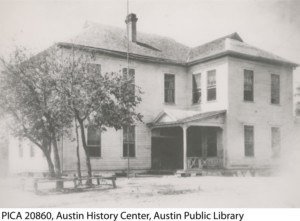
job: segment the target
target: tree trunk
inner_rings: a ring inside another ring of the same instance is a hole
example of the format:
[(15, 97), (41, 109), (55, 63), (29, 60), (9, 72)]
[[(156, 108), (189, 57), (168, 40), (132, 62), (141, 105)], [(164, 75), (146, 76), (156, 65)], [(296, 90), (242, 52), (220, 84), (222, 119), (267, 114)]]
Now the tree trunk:
[(31, 136), (27, 136), (27, 137), (31, 142), (35, 144), (40, 148), (44, 155), (47, 161), (48, 167), (49, 176), (51, 177), (55, 177), (55, 172), (54, 165), (51, 158), (51, 149), (50, 145), (47, 141), (47, 139), (43, 139), (41, 144), (37, 142)]
[[(54, 159), (55, 171), (55, 175), (56, 179), (61, 179), (61, 171), (60, 158), (59, 154), (58, 147), (56, 139), (56, 135), (55, 132), (52, 132), (52, 141), (53, 145)], [(63, 182), (58, 181), (56, 184), (56, 188), (57, 190), (61, 190), (63, 187)]]
[(46, 158), (48, 166), (49, 173), (50, 177), (55, 177), (55, 171), (53, 163), (51, 158), (51, 154), (48, 152), (42, 149), (43, 152)]
[[(78, 120), (81, 132), (81, 138), (83, 147), (85, 152), (86, 158), (86, 163), (88, 175), (88, 177), (91, 177), (92, 175), (92, 171), (90, 159), (88, 148), (87, 149), (85, 134), (84, 129), (84, 125), (82, 120), (79, 120), (77, 117), (77, 121)], [(89, 180), (87, 181), (87, 185), (91, 185), (93, 181)]]
[(57, 143), (55, 139), (53, 137), (53, 147), (54, 157), (54, 161), (55, 169), (56, 177), (59, 178), (61, 177), (61, 172), (60, 159)]
[(77, 162), (77, 172), (79, 180), (79, 183), (82, 184), (81, 177), (82, 177), (81, 174), (81, 164), (80, 160), (79, 145), (79, 140), (78, 127), (76, 122), (76, 118), (73, 120), (75, 121), (75, 125), (76, 139), (77, 144), (76, 148)]

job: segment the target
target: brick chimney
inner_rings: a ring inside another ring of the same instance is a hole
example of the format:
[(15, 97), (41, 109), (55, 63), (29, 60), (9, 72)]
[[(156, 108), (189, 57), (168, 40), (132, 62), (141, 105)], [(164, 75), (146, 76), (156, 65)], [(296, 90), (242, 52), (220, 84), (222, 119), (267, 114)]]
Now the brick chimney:
[(136, 14), (131, 13), (131, 14), (128, 15), (125, 21), (127, 25), (127, 30), (129, 35), (128, 36), (130, 41), (135, 42), (137, 42), (136, 24), (136, 23), (138, 19), (137, 20)]

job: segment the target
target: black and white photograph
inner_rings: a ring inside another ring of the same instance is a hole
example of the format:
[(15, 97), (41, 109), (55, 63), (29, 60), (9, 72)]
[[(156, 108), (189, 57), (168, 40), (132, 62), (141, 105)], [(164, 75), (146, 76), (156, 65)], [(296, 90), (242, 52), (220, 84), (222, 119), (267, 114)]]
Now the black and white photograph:
[[(59, 0), (0, 0), (0, 208), (300, 208), (300, 0)], [(160, 219), (183, 219), (175, 214)], [(226, 219), (243, 220), (232, 214)], [(141, 216), (133, 220), (145, 219)]]

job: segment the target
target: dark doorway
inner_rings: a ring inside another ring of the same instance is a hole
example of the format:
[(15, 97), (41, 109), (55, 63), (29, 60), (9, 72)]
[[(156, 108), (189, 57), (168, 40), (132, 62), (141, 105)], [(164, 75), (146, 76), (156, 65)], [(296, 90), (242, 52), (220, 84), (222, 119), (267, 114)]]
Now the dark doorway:
[(202, 127), (198, 127), (192, 126), (187, 129), (187, 157), (202, 157), (203, 155), (202, 138), (203, 134), (202, 132), (203, 128)]
[(168, 128), (158, 128), (152, 130), (152, 169), (169, 170), (183, 169), (183, 148), (182, 129), (179, 127), (170, 127)]

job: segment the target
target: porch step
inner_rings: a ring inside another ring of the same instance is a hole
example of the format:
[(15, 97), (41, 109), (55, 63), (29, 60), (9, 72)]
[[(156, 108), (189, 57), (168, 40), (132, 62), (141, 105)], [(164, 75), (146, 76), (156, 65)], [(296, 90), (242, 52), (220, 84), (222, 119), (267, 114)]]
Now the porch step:
[(182, 177), (198, 176), (202, 176), (203, 172), (202, 169), (190, 169), (186, 170), (179, 170), (175, 173), (178, 174)]
[(156, 169), (158, 170), (153, 169), (148, 171), (147, 170), (146, 174), (153, 175), (172, 175), (176, 174), (176, 170), (162, 170)]

